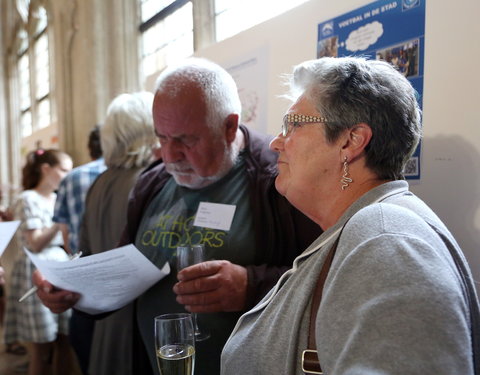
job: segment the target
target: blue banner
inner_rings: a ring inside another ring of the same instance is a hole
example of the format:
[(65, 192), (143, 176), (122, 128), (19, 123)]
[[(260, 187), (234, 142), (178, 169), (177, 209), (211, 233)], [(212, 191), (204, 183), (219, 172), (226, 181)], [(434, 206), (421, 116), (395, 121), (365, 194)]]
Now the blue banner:
[[(338, 17), (319, 24), (318, 31), (317, 58), (328, 56), (335, 57), (360, 55), (370, 59), (379, 59), (387, 61), (396, 67), (411, 83), (418, 93), (418, 102), (422, 108), (424, 66), (425, 0), (403, 0), (391, 1), (379, 0)], [(404, 173), (407, 179), (420, 179), (420, 154), (421, 146), (420, 144), (405, 168)]]

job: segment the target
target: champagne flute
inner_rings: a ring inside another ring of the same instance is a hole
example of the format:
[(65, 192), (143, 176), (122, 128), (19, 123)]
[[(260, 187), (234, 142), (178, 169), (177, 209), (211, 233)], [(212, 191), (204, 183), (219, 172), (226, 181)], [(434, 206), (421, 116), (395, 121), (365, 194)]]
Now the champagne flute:
[(194, 330), (191, 315), (187, 313), (164, 314), (154, 318), (155, 345), (157, 362), (159, 369), (161, 375), (193, 375), (195, 359), (195, 345)]
[[(179, 271), (189, 266), (203, 262), (206, 260), (205, 252), (205, 248), (203, 244), (191, 245), (193, 246), (185, 245), (181, 245), (177, 247), (177, 270)], [(198, 325), (197, 314), (192, 312), (192, 318), (195, 330), (195, 341), (202, 341), (208, 339), (211, 335), (207, 332), (201, 331)]]

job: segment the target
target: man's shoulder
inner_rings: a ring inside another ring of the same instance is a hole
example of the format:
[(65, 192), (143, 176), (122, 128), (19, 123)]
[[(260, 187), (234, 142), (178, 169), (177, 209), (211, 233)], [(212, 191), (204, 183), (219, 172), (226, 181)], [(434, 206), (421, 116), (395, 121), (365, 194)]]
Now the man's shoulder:
[(269, 146), (273, 136), (259, 132), (242, 125), (241, 128), (244, 133), (245, 137), (246, 146), (250, 156), (250, 160), (255, 163), (258, 167), (267, 171), (270, 173), (277, 174), (277, 164), (278, 154), (271, 150)]
[(81, 193), (87, 190), (99, 175), (105, 171), (106, 167), (103, 160), (97, 160), (78, 166), (70, 171), (61, 182), (58, 191), (58, 196), (57, 200), (60, 201), (68, 196), (74, 199), (81, 199)]
[(99, 173), (103, 172), (106, 168), (105, 162), (104, 162), (103, 158), (95, 160), (94, 160), (85, 164), (83, 164), (73, 169), (72, 170), (68, 175), (74, 175), (72, 176), (90, 173)]
[(103, 159), (101, 160), (95, 160), (91, 162), (81, 165), (71, 170), (64, 179), (65, 183), (70, 183), (86, 179), (94, 179), (106, 169)]
[(138, 177), (136, 182), (134, 186), (135, 191), (144, 193), (149, 194), (150, 190), (157, 190), (172, 176), (166, 171), (165, 166), (161, 160), (152, 163), (144, 169)]
[(167, 175), (168, 173), (166, 172), (164, 163), (160, 160), (157, 160), (148, 165), (140, 174), (138, 179), (141, 180), (155, 180), (162, 177), (163, 175)]

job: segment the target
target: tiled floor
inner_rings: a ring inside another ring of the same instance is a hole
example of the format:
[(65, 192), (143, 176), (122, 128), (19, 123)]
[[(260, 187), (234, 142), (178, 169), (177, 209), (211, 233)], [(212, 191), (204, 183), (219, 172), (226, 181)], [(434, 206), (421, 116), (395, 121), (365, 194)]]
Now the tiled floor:
[[(5, 349), (5, 345), (1, 343), (3, 336), (3, 330), (0, 325), (0, 375), (12, 375), (27, 374), (28, 362), (28, 354), (24, 355), (17, 355), (6, 353)], [(51, 375), (82, 375), (75, 356), (72, 351), (70, 355), (65, 358), (60, 359), (61, 361), (65, 360), (64, 364), (65, 363), (69, 363), (69, 369), (68, 374), (60, 374), (59, 371), (52, 370)]]
[[(0, 375), (6, 375), (23, 374), (20, 372), (15, 372), (16, 368), (21, 365), (27, 363), (28, 359), (28, 355), (17, 355), (9, 354), (5, 352), (5, 347), (3, 344), (3, 328), (0, 324)], [(11, 271), (17, 250), (15, 246), (15, 241), (11, 241), (10, 244), (2, 255), (1, 260), (1, 264), (4, 268), (6, 273), (5, 277), (8, 282)], [(22, 373), (26, 375), (26, 370)]]
[[(18, 355), (10, 354), (5, 352), (5, 347), (2, 343), (0, 346), (0, 375), (10, 375), (27, 374), (27, 369), (26, 364), (28, 361), (28, 355)], [(24, 371), (20, 371), (22, 366)], [(2, 332), (0, 328), (0, 335)]]
[[(11, 375), (26, 374), (28, 369), (24, 365), (24, 372), (19, 371), (21, 366), (26, 364), (28, 361), (28, 355), (14, 355), (5, 352), (5, 346), (2, 344), (3, 340), (3, 329), (0, 324), (0, 375)], [(5, 278), (7, 281), (6, 292), (8, 295), (8, 283), (10, 279), (10, 275), (13, 267), (13, 262), (18, 251), (13, 240), (2, 255), (1, 260), (1, 264), (4, 268), (6, 273)], [(68, 374), (55, 374), (56, 371), (51, 371), (56, 375), (82, 375), (75, 357), (72, 350), (71, 358), (65, 358), (61, 360), (69, 361), (67, 363), (71, 364), (71, 369)]]
[[(28, 355), (18, 355), (10, 354), (5, 352), (5, 346), (2, 344), (0, 344), (0, 375), (16, 375), (27, 374), (28, 360)], [(56, 371), (52, 370), (50, 375), (82, 375), (75, 358), (74, 360), (73, 351), (71, 358), (66, 358), (71, 367), (67, 374), (60, 374)], [(2, 329), (0, 327), (0, 338), (2, 334)]]

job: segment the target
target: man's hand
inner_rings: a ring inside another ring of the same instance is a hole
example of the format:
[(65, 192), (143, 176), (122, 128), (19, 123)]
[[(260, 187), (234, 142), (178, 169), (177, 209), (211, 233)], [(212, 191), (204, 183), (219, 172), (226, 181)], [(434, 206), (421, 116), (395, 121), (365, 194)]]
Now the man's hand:
[(49, 308), (53, 313), (62, 313), (75, 305), (78, 300), (79, 300), (80, 296), (79, 294), (70, 291), (58, 289), (56, 288), (46, 280), (43, 277), (37, 269), (33, 274), (32, 278), (34, 285), (38, 287), (37, 295), (45, 306)]
[(184, 305), (187, 311), (199, 313), (207, 313), (223, 311), (240, 311), (245, 309), (247, 289), (247, 270), (243, 267), (224, 260), (217, 261), (208, 261), (188, 267), (180, 271), (177, 275), (179, 282), (174, 285), (173, 290), (177, 295), (177, 302)]

